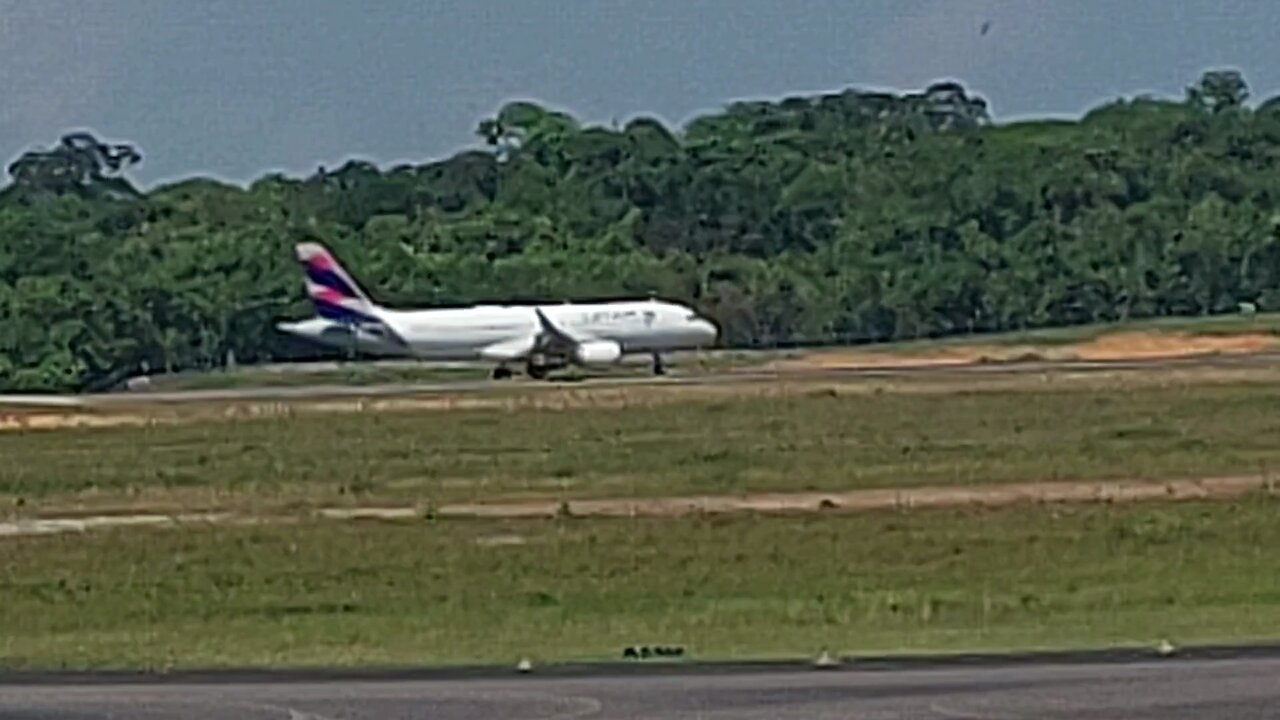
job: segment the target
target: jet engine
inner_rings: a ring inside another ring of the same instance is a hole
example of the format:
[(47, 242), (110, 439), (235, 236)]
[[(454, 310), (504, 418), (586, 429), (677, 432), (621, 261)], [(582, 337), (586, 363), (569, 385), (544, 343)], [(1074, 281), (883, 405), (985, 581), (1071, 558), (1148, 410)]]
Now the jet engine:
[(574, 351), (574, 358), (576, 362), (585, 365), (601, 365), (615, 363), (622, 355), (622, 348), (617, 342), (606, 340), (594, 340), (579, 344)]

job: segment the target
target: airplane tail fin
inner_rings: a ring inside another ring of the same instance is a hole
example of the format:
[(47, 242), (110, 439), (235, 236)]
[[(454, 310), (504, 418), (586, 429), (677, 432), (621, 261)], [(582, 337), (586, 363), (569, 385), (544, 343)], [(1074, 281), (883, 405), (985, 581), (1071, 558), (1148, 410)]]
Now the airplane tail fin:
[(306, 242), (295, 245), (296, 258), (305, 273), (305, 286), (309, 297), (318, 315), (330, 320), (356, 324), (381, 322), (377, 316), (377, 306), (342, 267), (330, 251), (320, 243)]

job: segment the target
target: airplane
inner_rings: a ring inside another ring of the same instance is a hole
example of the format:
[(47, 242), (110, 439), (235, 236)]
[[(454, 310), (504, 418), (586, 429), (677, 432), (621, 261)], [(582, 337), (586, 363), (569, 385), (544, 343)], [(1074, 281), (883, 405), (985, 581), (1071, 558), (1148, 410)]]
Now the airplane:
[(319, 344), (381, 356), (443, 361), (484, 361), (496, 363), (492, 373), (495, 380), (512, 377), (511, 365), (523, 363), (530, 379), (547, 379), (549, 372), (570, 366), (599, 367), (617, 364), (625, 354), (651, 354), (655, 376), (666, 373), (661, 353), (712, 346), (720, 336), (716, 324), (685, 305), (654, 298), (590, 303), (475, 305), (461, 308), (391, 309), (376, 304), (344, 269), (327, 247), (314, 241), (296, 244), (295, 255), (305, 274), (305, 289), (317, 315), (309, 319), (275, 324), (278, 330)]

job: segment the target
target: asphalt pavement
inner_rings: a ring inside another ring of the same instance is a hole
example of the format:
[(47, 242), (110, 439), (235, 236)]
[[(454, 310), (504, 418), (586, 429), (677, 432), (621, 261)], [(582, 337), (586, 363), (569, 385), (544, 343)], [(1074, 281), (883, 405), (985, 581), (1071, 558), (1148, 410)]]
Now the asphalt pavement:
[(213, 720), (406, 720), (413, 717), (440, 720), (660, 719), (817, 720), (856, 718), (862, 720), (939, 719), (1216, 720), (1244, 720), (1280, 717), (1280, 660), (1271, 656), (1210, 660), (1151, 660), (1121, 664), (1018, 664), (1003, 666), (878, 670), (836, 669), (751, 672), (627, 674), (577, 677), (518, 675), (482, 678), (261, 680), (23, 684), (0, 684), (0, 717), (15, 720), (104, 720), (108, 718), (209, 718)]

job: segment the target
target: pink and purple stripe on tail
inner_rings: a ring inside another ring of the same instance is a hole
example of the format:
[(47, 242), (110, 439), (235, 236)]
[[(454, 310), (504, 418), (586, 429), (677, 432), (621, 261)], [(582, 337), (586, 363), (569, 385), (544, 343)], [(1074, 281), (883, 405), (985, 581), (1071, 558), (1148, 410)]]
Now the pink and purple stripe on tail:
[(307, 293), (319, 316), (335, 321), (353, 323), (378, 322), (370, 313), (369, 302), (353, 281), (324, 247), (313, 243), (304, 243), (297, 246), (297, 258), (305, 272)]

